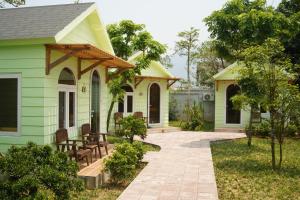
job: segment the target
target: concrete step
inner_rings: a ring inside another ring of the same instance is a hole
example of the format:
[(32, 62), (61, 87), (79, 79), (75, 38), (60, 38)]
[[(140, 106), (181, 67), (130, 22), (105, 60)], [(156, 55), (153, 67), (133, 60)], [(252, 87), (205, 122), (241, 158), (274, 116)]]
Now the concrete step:
[(216, 127), (215, 132), (224, 132), (239, 133), (244, 133), (244, 129), (240, 128), (217, 128)]
[(147, 129), (147, 134), (160, 133), (176, 132), (181, 131), (181, 128), (175, 127), (166, 127), (164, 128), (151, 128)]

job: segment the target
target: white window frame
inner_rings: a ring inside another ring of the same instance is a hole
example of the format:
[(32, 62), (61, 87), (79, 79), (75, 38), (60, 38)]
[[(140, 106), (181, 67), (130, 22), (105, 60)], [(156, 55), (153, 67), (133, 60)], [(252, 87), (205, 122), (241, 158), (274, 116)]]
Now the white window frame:
[[(59, 92), (65, 92), (65, 117), (65, 122), (64, 127), (69, 131), (71, 131), (76, 130), (77, 124), (77, 98), (76, 85), (69, 85), (59, 84), (58, 87), (58, 105), (57, 124), (57, 128), (59, 128)], [(73, 92), (74, 94), (74, 115), (75, 113), (74, 122), (74, 126), (70, 127), (69, 126), (69, 93), (70, 93)]]
[(0, 79), (17, 79), (17, 130), (16, 132), (0, 131), (0, 136), (19, 136), (21, 132), (21, 80), (21, 74), (0, 74)]
[[(124, 114), (127, 115), (132, 114), (134, 112), (133, 107), (134, 107), (134, 103), (133, 92), (126, 92), (124, 96), (123, 104), (124, 108)], [(128, 112), (127, 105), (127, 98), (128, 96), (132, 96), (132, 112)]]

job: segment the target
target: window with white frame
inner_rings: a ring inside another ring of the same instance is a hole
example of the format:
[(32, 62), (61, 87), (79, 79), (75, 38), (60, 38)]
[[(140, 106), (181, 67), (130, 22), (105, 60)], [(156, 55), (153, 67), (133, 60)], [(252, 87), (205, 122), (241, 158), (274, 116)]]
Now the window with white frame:
[(58, 96), (59, 101), (58, 116), (59, 128), (70, 128), (75, 127), (76, 119), (76, 84), (74, 76), (71, 70), (70, 70), (66, 68), (61, 72), (59, 79), (58, 84), (59, 82), (59, 89), (58, 87), (59, 93), (59, 98)]
[(122, 87), (125, 92), (124, 97), (124, 98), (119, 101), (118, 108), (118, 112), (124, 113), (125, 114), (129, 114), (133, 112), (133, 90), (131, 86), (127, 85)]
[(19, 74), (0, 74), (0, 95), (1, 93), (0, 102), (0, 134), (5, 134), (18, 133), (20, 128), (20, 97), (21, 91), (20, 82), (20, 78), (21, 79)]

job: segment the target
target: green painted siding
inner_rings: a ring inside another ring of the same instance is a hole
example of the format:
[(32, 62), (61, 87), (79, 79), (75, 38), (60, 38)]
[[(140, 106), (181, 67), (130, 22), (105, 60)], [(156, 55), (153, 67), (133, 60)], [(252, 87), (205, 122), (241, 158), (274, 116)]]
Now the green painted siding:
[[(141, 82), (137, 87), (137, 88), (132, 87), (134, 91), (133, 96), (133, 112), (143, 112), (144, 116), (148, 118), (148, 104), (149, 86), (153, 83), (158, 83), (160, 87), (160, 119), (161, 123), (156, 125), (158, 127), (168, 127), (169, 119), (169, 90), (167, 90), (167, 81), (165, 80), (156, 80), (158, 81), (152, 80), (148, 80), (146, 79)], [(118, 111), (118, 104), (116, 104), (113, 113)], [(114, 125), (113, 122), (113, 118), (111, 121), (110, 129), (113, 129)]]
[(12, 144), (24, 145), (29, 141), (34, 141), (39, 144), (44, 144), (43, 129), (44, 124), (43, 119), (44, 111), (43, 92), (44, 82), (42, 77), (44, 77), (44, 47), (41, 45), (31, 45), (27, 46), (0, 46), (0, 74), (8, 74), (6, 73), (14, 74), (16, 73), (21, 75), (21, 127), (20, 134), (16, 136), (11, 136), (10, 134), (0, 135), (0, 151), (4, 151)]
[(228, 86), (235, 83), (235, 82), (231, 80), (232, 81), (225, 80), (227, 81), (218, 81), (215, 92), (215, 127), (216, 129), (225, 128), (244, 128), (248, 123), (250, 116), (249, 112), (244, 110), (241, 111), (241, 124), (237, 125), (230, 124), (226, 124), (226, 90)]

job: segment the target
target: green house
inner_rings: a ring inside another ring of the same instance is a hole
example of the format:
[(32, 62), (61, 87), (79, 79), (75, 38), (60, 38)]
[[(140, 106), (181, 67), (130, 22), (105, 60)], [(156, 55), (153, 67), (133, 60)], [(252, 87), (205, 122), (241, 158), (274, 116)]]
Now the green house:
[(238, 110), (234, 109), (233, 104), (230, 98), (239, 93), (240, 89), (236, 82), (238, 75), (238, 70), (239, 66), (236, 64), (232, 64), (214, 76), (215, 84), (215, 131), (242, 131), (249, 122), (250, 116), (250, 112), (247, 110)]
[[(40, 144), (54, 144), (54, 132), (59, 128), (67, 128), (71, 138), (79, 137), (81, 124), (90, 123), (94, 131), (106, 132), (106, 119), (111, 97), (109, 93), (108, 82), (114, 76), (109, 76), (111, 70), (117, 73), (134, 67), (134, 58), (129, 61), (125, 61), (115, 56), (105, 26), (102, 22), (96, 5), (92, 3), (83, 3), (81, 4), (72, 4), (6, 9), (0, 9), (0, 90), (1, 94), (0, 101), (0, 151), (6, 151), (10, 145), (23, 145), (30, 141)], [(142, 75), (135, 78), (135, 82), (126, 88), (126, 94), (123, 102), (116, 106), (115, 112), (120, 111), (127, 115), (137, 112), (142, 112), (147, 119), (150, 127), (168, 127), (168, 98), (169, 88), (177, 79), (167, 72), (160, 63), (153, 62), (149, 68), (143, 71)]]

